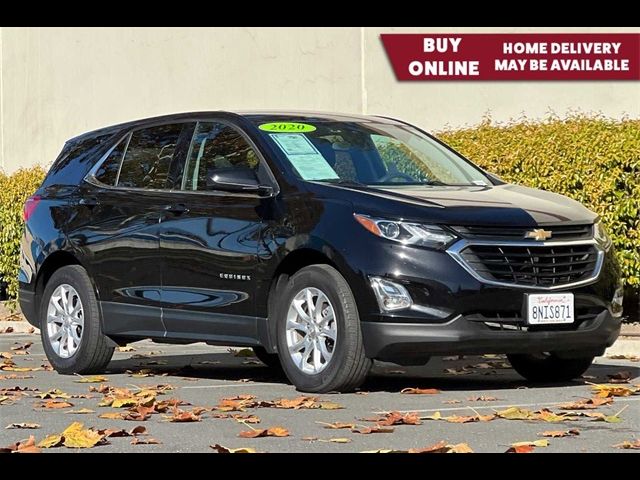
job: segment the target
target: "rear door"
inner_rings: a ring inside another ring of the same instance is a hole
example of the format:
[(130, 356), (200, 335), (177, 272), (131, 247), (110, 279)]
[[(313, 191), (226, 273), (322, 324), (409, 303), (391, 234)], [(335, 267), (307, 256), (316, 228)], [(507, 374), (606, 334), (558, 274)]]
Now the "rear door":
[(137, 129), (123, 136), (117, 144), (91, 172), (81, 190), (77, 214), (69, 238), (83, 253), (97, 288), (103, 312), (105, 332), (110, 334), (149, 337), (163, 336), (165, 332), (160, 309), (161, 262), (159, 243), (159, 221), (168, 203), (168, 193), (171, 186), (171, 165), (183, 137), (190, 137), (194, 123), (173, 123)]
[(197, 124), (184, 166), (180, 190), (172, 192), (173, 209), (163, 216), (160, 226), (160, 248), (163, 260), (161, 299), (163, 306), (163, 316), (168, 336), (240, 344), (253, 344), (258, 335), (259, 321), (255, 305), (256, 289), (260, 286), (256, 271), (259, 253), (265, 249), (262, 245), (263, 215), (269, 200), (256, 194), (215, 191), (207, 186), (207, 180), (218, 168), (227, 170), (233, 168), (253, 170), (258, 178), (266, 183), (272, 182), (268, 168), (244, 133), (234, 126), (223, 121), (204, 121)]

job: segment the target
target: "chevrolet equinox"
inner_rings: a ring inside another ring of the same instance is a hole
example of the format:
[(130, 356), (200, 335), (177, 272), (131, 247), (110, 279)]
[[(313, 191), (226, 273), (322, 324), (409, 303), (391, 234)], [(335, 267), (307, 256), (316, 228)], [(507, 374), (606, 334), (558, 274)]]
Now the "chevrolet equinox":
[(116, 346), (147, 338), (156, 342), (248, 346), (267, 366), (280, 366), (296, 388), (307, 392), (350, 391), (362, 384), (374, 359), (406, 365), (423, 365), (432, 355), (504, 353), (516, 371), (531, 381), (564, 381), (580, 376), (619, 335), (622, 309), (621, 277), (610, 239), (596, 215), (577, 202), (560, 195), (507, 183), (480, 168), (418, 127), (390, 118), (304, 112), (201, 112), (157, 117), (96, 130), (68, 141), (37, 192), (23, 206), (26, 225), (21, 251), (19, 304), (31, 324), (40, 328), (43, 345), (53, 368), (64, 374), (98, 372), (106, 369)]

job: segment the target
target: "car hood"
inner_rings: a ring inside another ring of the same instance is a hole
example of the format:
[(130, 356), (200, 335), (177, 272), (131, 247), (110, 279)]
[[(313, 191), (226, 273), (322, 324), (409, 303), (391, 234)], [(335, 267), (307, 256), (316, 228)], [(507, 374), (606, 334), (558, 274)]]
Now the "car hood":
[(349, 199), (354, 205), (354, 210), (360, 213), (379, 214), (389, 214), (397, 217), (431, 221), (454, 225), (506, 225), (531, 226), (545, 224), (574, 224), (594, 222), (597, 216), (578, 202), (561, 195), (541, 190), (509, 184), (494, 186), (408, 186), (365, 188), (323, 184), (331, 189), (350, 190)]

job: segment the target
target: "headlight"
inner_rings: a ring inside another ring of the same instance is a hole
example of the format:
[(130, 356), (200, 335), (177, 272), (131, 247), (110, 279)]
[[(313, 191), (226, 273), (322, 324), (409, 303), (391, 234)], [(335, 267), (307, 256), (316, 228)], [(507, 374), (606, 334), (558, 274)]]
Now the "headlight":
[(604, 250), (608, 250), (611, 246), (612, 242), (605, 229), (601, 221), (599, 221), (594, 224), (593, 234), (596, 241)]
[(355, 219), (366, 229), (377, 236), (404, 244), (429, 247), (435, 248), (444, 246), (448, 244), (457, 237), (438, 226), (375, 218), (359, 214), (354, 214)]

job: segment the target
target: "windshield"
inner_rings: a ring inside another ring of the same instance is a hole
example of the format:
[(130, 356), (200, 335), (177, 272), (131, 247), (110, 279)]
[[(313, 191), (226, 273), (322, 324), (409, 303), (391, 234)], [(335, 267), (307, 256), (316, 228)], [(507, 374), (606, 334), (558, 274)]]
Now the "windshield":
[(370, 186), (399, 185), (489, 185), (490, 181), (479, 169), (471, 165), (454, 152), (410, 126), (368, 122), (270, 122), (267, 118), (256, 122), (260, 131), (303, 180), (337, 183), (352, 183)]

